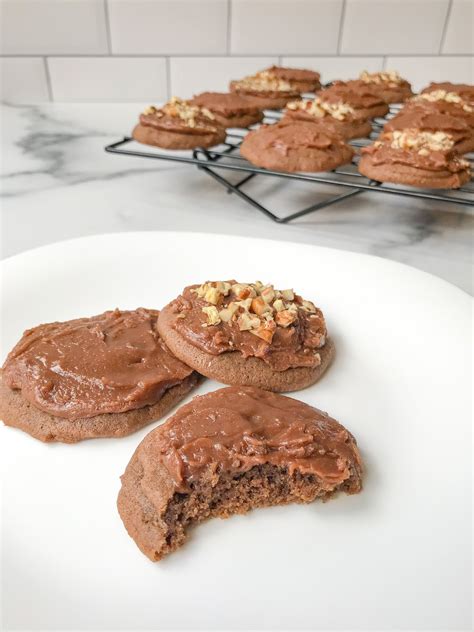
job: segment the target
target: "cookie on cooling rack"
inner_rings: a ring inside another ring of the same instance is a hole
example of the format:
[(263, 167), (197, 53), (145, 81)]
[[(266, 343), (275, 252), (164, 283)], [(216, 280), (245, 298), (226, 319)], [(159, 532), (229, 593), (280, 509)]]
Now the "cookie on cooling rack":
[(387, 104), (398, 103), (402, 103), (414, 95), (413, 94), (410, 83), (401, 77), (397, 71), (386, 71), (370, 73), (364, 70), (359, 77), (360, 81), (368, 85), (369, 89), (382, 98)]
[(245, 137), (240, 147), (240, 154), (254, 165), (268, 169), (289, 172), (319, 172), (330, 171), (343, 164), (350, 162), (354, 153), (351, 147), (338, 136), (332, 134), (320, 126), (310, 122), (287, 119), (271, 125), (265, 125), (254, 131), (249, 132)]
[(139, 122), (134, 129), (132, 135), (135, 140), (142, 143), (168, 149), (193, 149), (199, 147), (210, 147), (226, 141), (226, 130), (217, 120), (215, 116), (209, 111), (175, 97), (161, 108), (149, 107), (140, 115)]
[(469, 162), (461, 158), (454, 149), (454, 142), (452, 138), (442, 132), (433, 133), (407, 129), (403, 131), (385, 132), (375, 143), (361, 150), (361, 158), (358, 166), (359, 172), (371, 179), (381, 182), (388, 182), (428, 188), (443, 189), (455, 189), (470, 181), (471, 175)]
[(354, 117), (354, 110), (349, 104), (343, 103), (331, 103), (323, 101), (318, 97), (312, 100), (299, 100), (288, 103), (284, 111), (284, 116), (282, 120), (300, 120), (319, 124), (322, 129), (326, 129), (329, 134), (339, 136), (346, 140), (365, 137), (369, 136), (372, 130), (371, 124), (366, 120), (361, 120)]
[(41, 325), (27, 331), (9, 354), (3, 366), (0, 384), (0, 417), (6, 425), (16, 427), (45, 442), (57, 441), (71, 443), (90, 438), (125, 436), (160, 418), (176, 405), (197, 384), (199, 377), (192, 369), (172, 355), (159, 336), (156, 327), (158, 311), (138, 309), (134, 311), (109, 311), (97, 316)]
[(297, 98), (300, 96), (299, 91), (294, 89), (290, 83), (269, 73), (268, 71), (263, 71), (251, 76), (246, 77), (240, 80), (231, 81), (230, 86), (231, 92), (247, 97), (255, 104), (262, 109), (279, 109), (285, 106), (288, 102)]
[(135, 451), (121, 479), (122, 484), (117, 503), (119, 512), (127, 531), (142, 552), (153, 561), (158, 561), (182, 546), (193, 526), (213, 517), (227, 518), (260, 507), (327, 500), (339, 492), (355, 494), (362, 490), (362, 460), (353, 435), (326, 413), (294, 399), (255, 388), (239, 386), (221, 389), (195, 398), (181, 408), (165, 423), (148, 434)]
[(474, 130), (474, 103), (470, 103), (454, 92), (448, 92), (445, 90), (435, 90), (433, 91), (424, 93), (417, 95), (405, 103), (403, 111), (407, 111), (415, 108), (418, 109), (422, 108), (428, 111), (440, 112), (465, 121)]
[(424, 94), (436, 91), (443, 90), (454, 93), (458, 94), (463, 100), (469, 103), (474, 103), (474, 85), (466, 84), (457, 84), (449, 82), (432, 82), (420, 92)]
[(194, 97), (190, 102), (191, 105), (195, 105), (199, 107), (204, 108), (213, 114), (217, 122), (226, 128), (246, 128), (253, 124), (261, 122), (264, 116), (261, 107), (254, 102), (236, 93), (204, 92)]
[(212, 282), (186, 287), (181, 295), (162, 310), (158, 322), (159, 332), (169, 349), (182, 361), (204, 375), (230, 385), (250, 385), (273, 391), (292, 391), (302, 389), (316, 382), (327, 368), (334, 354), (334, 346), (327, 333), (324, 317), (320, 309), (291, 290), (278, 291), (273, 286), (260, 283), (240, 283), (229, 281), (225, 282)]
[(290, 84), (293, 89), (301, 93), (315, 92), (321, 88), (320, 79), (320, 73), (312, 70), (281, 67), (277, 66), (272, 66), (264, 71), (272, 76), (287, 82)]
[(365, 120), (385, 116), (389, 111), (389, 106), (381, 96), (374, 93), (369, 85), (359, 80), (345, 82), (341, 81), (336, 81), (329, 87), (318, 92), (317, 95), (322, 101), (332, 104), (338, 104), (342, 103), (350, 105), (354, 111), (354, 117), (359, 120)]
[(462, 154), (474, 151), (474, 131), (465, 120), (456, 117), (446, 113), (428, 110), (423, 107), (412, 106), (409, 108), (404, 108), (384, 125), (384, 131), (391, 132), (397, 130), (414, 129), (434, 133), (439, 131), (444, 133), (452, 138), (454, 142), (453, 149), (460, 154)]

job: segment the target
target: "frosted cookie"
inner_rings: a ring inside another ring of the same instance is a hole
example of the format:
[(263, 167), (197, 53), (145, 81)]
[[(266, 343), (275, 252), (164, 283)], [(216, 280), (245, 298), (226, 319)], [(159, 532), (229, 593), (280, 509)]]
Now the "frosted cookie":
[(456, 117), (449, 114), (435, 111), (420, 107), (411, 106), (410, 108), (404, 108), (394, 117), (385, 124), (384, 131), (391, 132), (396, 130), (415, 129), (424, 132), (432, 132), (430, 133), (442, 132), (448, 135), (453, 139), (454, 143), (453, 149), (459, 153), (463, 154), (474, 150), (474, 131), (465, 120)]
[(0, 417), (6, 425), (16, 427), (45, 442), (56, 441), (71, 443), (90, 438), (124, 436), (163, 416), (191, 390), (198, 380), (198, 374), (172, 355), (161, 339), (156, 328), (158, 311), (138, 309), (134, 311), (109, 311), (97, 316), (41, 325), (27, 331), (9, 354), (3, 366), (0, 387)]
[(441, 90), (444, 90), (448, 92), (453, 92), (457, 94), (465, 101), (469, 103), (474, 103), (474, 85), (466, 84), (457, 84), (449, 82), (441, 82), (437, 83), (433, 82), (423, 89), (421, 93), (423, 94)]
[(132, 135), (135, 140), (142, 143), (168, 149), (193, 149), (199, 147), (210, 147), (226, 141), (226, 130), (211, 112), (203, 108), (191, 105), (187, 102), (175, 97), (161, 108), (149, 107), (140, 115), (139, 123), (134, 129)]
[(469, 162), (460, 158), (454, 148), (454, 142), (451, 137), (441, 132), (433, 133), (407, 129), (403, 131), (385, 132), (374, 144), (361, 150), (362, 156), (359, 163), (359, 172), (375, 181), (404, 184), (420, 187), (447, 189), (458, 188), (469, 181), (471, 176)]
[(387, 104), (396, 103), (401, 103), (413, 96), (413, 94), (410, 83), (401, 77), (397, 71), (386, 71), (370, 73), (364, 70), (359, 77), (361, 81), (369, 86), (370, 90), (382, 98)]
[(332, 170), (339, 166), (350, 162), (354, 153), (351, 147), (344, 142), (341, 138), (313, 123), (288, 119), (272, 125), (265, 125), (247, 134), (240, 147), (240, 154), (254, 165), (268, 169), (289, 172), (322, 172)]
[(385, 116), (389, 110), (389, 106), (381, 96), (374, 93), (369, 85), (360, 81), (350, 81), (348, 82), (336, 81), (329, 88), (319, 91), (316, 95), (323, 101), (334, 105), (343, 104), (348, 104), (354, 109), (354, 117), (359, 120), (365, 120), (377, 117)]
[(356, 494), (362, 490), (362, 463), (355, 439), (343, 426), (323, 412), (296, 400), (250, 387), (229, 387), (199, 396), (180, 408), (168, 421), (148, 434), (135, 451), (121, 479), (122, 485), (118, 498), (118, 510), (128, 533), (142, 552), (152, 561), (158, 561), (182, 546), (194, 526), (210, 518), (227, 518), (235, 514), (244, 514), (255, 508), (296, 503), (308, 503), (318, 500), (326, 501), (337, 493)]
[(331, 103), (323, 101), (318, 97), (312, 100), (299, 100), (288, 103), (284, 111), (284, 116), (283, 120), (299, 120), (316, 123), (320, 124), (322, 129), (326, 129), (329, 134), (339, 136), (344, 139), (349, 139), (365, 137), (369, 136), (372, 130), (371, 124), (366, 120), (357, 119), (353, 108), (348, 104), (340, 102), (338, 103)]
[(181, 295), (161, 311), (158, 323), (159, 332), (166, 344), (177, 357), (199, 372), (226, 384), (239, 385), (250, 385), (274, 391), (292, 391), (304, 388), (318, 380), (327, 368), (334, 354), (334, 346), (327, 334), (325, 319), (320, 309), (291, 290), (278, 291), (271, 285), (239, 283), (234, 281), (224, 282), (219, 281), (186, 287)]
[(320, 75), (318, 72), (306, 69), (301, 69), (273, 66), (264, 71), (275, 77), (289, 83), (293, 89), (301, 93), (310, 92), (315, 92), (321, 88), (320, 79)]
[(262, 121), (264, 116), (261, 108), (250, 100), (235, 93), (204, 92), (194, 97), (190, 102), (193, 105), (204, 108), (212, 113), (219, 124), (227, 128), (245, 128), (251, 125)]
[(251, 76), (246, 77), (240, 80), (231, 81), (230, 86), (231, 91), (243, 96), (250, 98), (252, 102), (262, 109), (266, 108), (271, 109), (279, 109), (283, 107), (290, 101), (299, 97), (299, 91), (295, 90), (289, 82), (274, 76), (267, 71), (263, 71)]
[(424, 93), (417, 95), (405, 103), (403, 111), (422, 108), (428, 111), (435, 112), (439, 112), (443, 114), (448, 114), (459, 119), (465, 120), (470, 127), (474, 129), (474, 103), (470, 103), (454, 92), (448, 92), (444, 90), (436, 90)]

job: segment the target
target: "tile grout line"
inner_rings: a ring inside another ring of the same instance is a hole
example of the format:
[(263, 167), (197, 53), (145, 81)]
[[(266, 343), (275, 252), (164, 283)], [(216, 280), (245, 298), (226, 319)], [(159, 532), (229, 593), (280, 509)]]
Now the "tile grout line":
[(453, 0), (449, 0), (449, 2), (446, 14), (445, 19), (443, 30), (441, 36), (438, 52), (438, 56), (442, 54), (442, 49), (444, 45), (446, 36), (447, 35), (448, 23), (450, 19), (451, 14), (453, 5)]
[(47, 87), (48, 94), (50, 102), (54, 102), (53, 94), (51, 78), (48, 63), (46, 55), (43, 59), (44, 66), (46, 79)]
[(341, 14), (339, 26), (339, 30), (337, 46), (337, 55), (339, 56), (341, 52), (342, 42), (342, 40), (344, 25), (346, 9), (346, 0), (343, 0), (341, 11)]
[(166, 72), (167, 97), (168, 100), (172, 99), (171, 98), (171, 71), (170, 58), (169, 56), (165, 58)]
[(226, 52), (227, 56), (231, 56), (231, 48), (232, 14), (232, 0), (227, 0), (227, 31)]
[(110, 24), (109, 11), (108, 0), (103, 0), (104, 6), (104, 10), (106, 30), (106, 35), (108, 51), (109, 56), (112, 55), (112, 42)]
[(39, 53), (35, 54), (31, 53), (0, 54), (0, 58), (42, 58), (46, 57), (51, 58), (81, 59), (86, 58), (106, 58), (111, 57), (119, 59), (136, 58), (160, 58), (165, 59), (166, 57), (183, 58), (236, 59), (275, 57), (279, 56), (284, 57), (295, 58), (306, 57), (312, 59), (326, 59), (331, 58), (352, 59), (361, 57), (366, 58), (398, 57), (407, 58), (474, 58), (471, 53), (451, 53), (447, 54), (429, 53), (400, 53), (392, 51), (388, 53), (352, 54), (348, 53), (344, 54), (323, 54), (303, 55), (300, 53), (271, 52), (254, 54), (238, 54), (228, 55), (220, 53), (216, 54), (205, 54), (175, 53), (170, 55), (166, 53), (153, 53), (103, 54), (77, 54)]

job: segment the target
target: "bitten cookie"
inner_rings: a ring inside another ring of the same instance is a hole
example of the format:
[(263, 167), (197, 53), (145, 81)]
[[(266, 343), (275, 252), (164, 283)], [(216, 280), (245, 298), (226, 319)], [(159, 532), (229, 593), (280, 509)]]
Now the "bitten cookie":
[(366, 120), (360, 120), (355, 117), (354, 109), (350, 105), (343, 103), (330, 103), (323, 101), (318, 97), (313, 100), (299, 100), (288, 103), (284, 112), (283, 120), (300, 120), (320, 124), (322, 130), (326, 129), (327, 133), (338, 136), (346, 140), (365, 137), (369, 136), (372, 130), (371, 124)]
[(382, 98), (387, 104), (396, 103), (401, 103), (413, 96), (413, 94), (410, 83), (401, 77), (397, 71), (387, 71), (370, 73), (364, 70), (359, 77), (360, 80), (369, 86), (370, 90)]
[(320, 91), (316, 94), (322, 101), (333, 104), (348, 104), (353, 108), (355, 119), (364, 120), (385, 116), (389, 110), (389, 106), (381, 96), (374, 93), (369, 85), (359, 80), (345, 82), (339, 81), (334, 82), (329, 88)]
[(394, 117), (385, 124), (383, 131), (390, 132), (397, 130), (414, 129), (425, 132), (437, 133), (438, 131), (450, 136), (454, 142), (453, 149), (460, 154), (463, 154), (474, 150), (474, 131), (465, 120), (455, 117), (450, 114), (427, 110), (426, 108), (422, 107), (411, 106), (410, 108), (404, 108)]
[(354, 153), (351, 147), (344, 142), (341, 137), (333, 134), (310, 122), (287, 119), (271, 125), (265, 125), (247, 134), (240, 147), (240, 154), (254, 165), (268, 169), (289, 172), (320, 172), (329, 171), (343, 164), (350, 162)]
[(299, 92), (292, 87), (290, 83), (274, 76), (267, 71), (263, 71), (251, 76), (246, 77), (240, 80), (231, 81), (230, 86), (231, 92), (237, 93), (248, 98), (261, 109), (279, 109), (285, 106), (290, 100), (294, 100), (300, 96)]
[(184, 362), (199, 372), (226, 384), (255, 386), (274, 391), (292, 391), (304, 388), (317, 381), (329, 365), (334, 354), (334, 346), (327, 334), (323, 313), (311, 302), (303, 299), (291, 290), (277, 291), (270, 285), (264, 285), (259, 282), (248, 284), (231, 282), (207, 282), (200, 286), (195, 285), (185, 288), (182, 294), (161, 311), (158, 323), (160, 335), (173, 353)]
[(250, 100), (236, 93), (227, 93), (205, 92), (195, 96), (190, 103), (199, 107), (204, 108), (212, 113), (219, 124), (227, 128), (245, 128), (250, 126), (263, 120), (263, 113), (261, 108)]
[(0, 417), (6, 425), (16, 427), (45, 442), (56, 441), (71, 443), (90, 438), (124, 436), (163, 416), (197, 384), (199, 376), (190, 368), (172, 355), (160, 338), (156, 326), (158, 311), (140, 308), (134, 311), (110, 311), (98, 316), (41, 325), (27, 331), (9, 354), (3, 367), (0, 385)]
[(272, 66), (264, 71), (277, 78), (285, 81), (289, 83), (293, 89), (301, 93), (314, 92), (321, 88), (320, 79), (320, 73), (310, 70)]
[(423, 94), (441, 90), (444, 90), (448, 92), (453, 92), (457, 94), (464, 100), (469, 103), (474, 103), (474, 85), (466, 84), (457, 84), (449, 82), (441, 82), (437, 83), (433, 82), (423, 89), (421, 93)]
[(420, 187), (447, 189), (458, 188), (469, 181), (471, 176), (469, 162), (460, 158), (453, 148), (455, 143), (451, 137), (441, 132), (433, 133), (407, 129), (403, 131), (385, 132), (373, 145), (363, 148), (361, 152), (362, 156), (358, 166), (360, 173), (376, 181), (405, 184)]
[(362, 463), (355, 439), (343, 426), (323, 412), (296, 400), (250, 387), (229, 387), (199, 396), (180, 408), (168, 421), (148, 434), (135, 451), (121, 479), (122, 485), (118, 498), (118, 510), (129, 535), (150, 560), (157, 561), (179, 548), (186, 540), (192, 527), (210, 518), (227, 518), (235, 514), (244, 514), (254, 508), (329, 499), (338, 492), (354, 495), (362, 490)]
[(137, 142), (168, 149), (193, 149), (199, 147), (210, 147), (226, 141), (226, 130), (217, 120), (213, 114), (204, 108), (200, 108), (174, 97), (171, 101), (158, 109), (153, 106), (148, 107), (140, 116), (139, 123), (134, 129), (132, 135)]

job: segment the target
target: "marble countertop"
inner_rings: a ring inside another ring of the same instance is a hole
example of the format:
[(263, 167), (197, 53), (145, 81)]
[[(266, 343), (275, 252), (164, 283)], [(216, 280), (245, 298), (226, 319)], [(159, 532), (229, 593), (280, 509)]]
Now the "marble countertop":
[[(98, 233), (144, 230), (180, 230), (243, 235), (314, 244), (372, 254), (402, 262), (436, 275), (472, 293), (473, 287), (472, 245), (473, 229), (473, 213), (466, 207), (380, 194), (362, 194), (284, 225), (275, 223), (234, 195), (228, 195), (220, 185), (192, 166), (107, 154), (103, 147), (129, 133), (143, 104), (64, 104), (6, 105), (2, 105), (1, 257), (5, 258), (31, 248), (61, 240)], [(316, 192), (313, 184), (290, 183), (263, 177), (260, 182), (249, 183), (249, 191), (258, 196), (264, 196), (267, 204), (286, 214), (324, 198), (334, 188), (325, 185)]]

